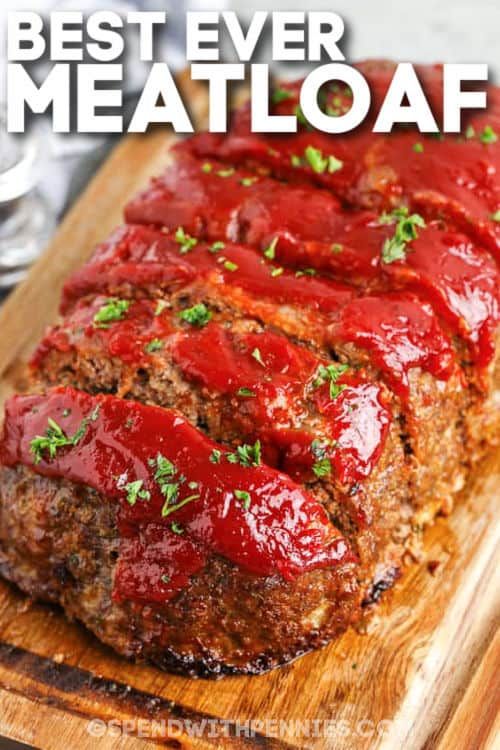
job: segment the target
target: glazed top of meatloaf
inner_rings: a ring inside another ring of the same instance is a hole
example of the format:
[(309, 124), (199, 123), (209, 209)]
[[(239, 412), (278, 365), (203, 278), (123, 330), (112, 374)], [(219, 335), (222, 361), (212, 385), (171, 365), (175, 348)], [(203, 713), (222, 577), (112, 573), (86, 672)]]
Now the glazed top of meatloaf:
[[(463, 113), (463, 136), (448, 134), (419, 135), (411, 128), (394, 129), (389, 138), (372, 132), (373, 121), (369, 116), (363, 126), (350, 133), (334, 136), (310, 129), (307, 123), (298, 118), (298, 132), (290, 135), (251, 133), (250, 109), (247, 104), (235, 112), (228, 135), (203, 133), (180, 144), (178, 149), (205, 159), (216, 158), (235, 164), (264, 167), (275, 176), (299, 183), (310, 182), (326, 187), (351, 206), (390, 209), (401, 204), (420, 209), (429, 216), (449, 217), (468, 234), (473, 235), (500, 259), (500, 224), (493, 219), (500, 204), (500, 185), (498, 178), (500, 163), (500, 144), (496, 135), (500, 130), (500, 89), (491, 85), (488, 89), (488, 109)], [(369, 81), (375, 100), (384, 98), (395, 64), (372, 62), (360, 65)], [(436, 112), (442, 110), (442, 66), (422, 66), (419, 71), (424, 89)], [(328, 115), (340, 114), (351, 106), (351, 93), (334, 81), (324, 87), (323, 104)], [(289, 114), (297, 111), (301, 81), (282, 85), (287, 94), (270, 110), (276, 114)]]
[(188, 584), (189, 577), (205, 566), (208, 557), (216, 553), (257, 576), (279, 575), (288, 581), (309, 570), (335, 566), (355, 559), (346, 540), (330, 521), (322, 505), (287, 476), (262, 464), (259, 444), (241, 447), (235, 454), (221, 447), (190, 425), (178, 412), (107, 396), (94, 396), (68, 388), (58, 388), (43, 396), (14, 397), (7, 405), (3, 439), (0, 445), (0, 460), (6, 467), (22, 463), (45, 477), (62, 477), (94, 488), (105, 498), (119, 503), (118, 526), (122, 543), (114, 585), (114, 598), (150, 601), (167, 601)]

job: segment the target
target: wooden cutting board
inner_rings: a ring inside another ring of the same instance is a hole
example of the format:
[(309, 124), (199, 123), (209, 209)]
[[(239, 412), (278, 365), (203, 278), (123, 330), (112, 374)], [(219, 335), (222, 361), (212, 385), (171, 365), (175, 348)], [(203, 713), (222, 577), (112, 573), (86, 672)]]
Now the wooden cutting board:
[[(440, 748), (459, 749), (494, 748), (500, 727), (498, 720), (500, 638), (495, 636), (500, 608), (499, 562), (500, 534), (497, 506), (500, 493), (500, 457), (493, 456), (476, 471), (450, 519), (441, 519), (425, 534), (425, 559), (409, 566), (403, 580), (385, 596), (365, 635), (349, 632), (328, 647), (261, 677), (229, 678), (218, 682), (196, 681), (170, 675), (148, 666), (132, 664), (114, 654), (76, 623), (69, 623), (57, 609), (30, 603), (16, 588), (0, 581), (0, 734), (49, 750), (169, 747), (178, 748), (332, 748), (336, 750)], [(0, 405), (11, 391), (24, 385), (23, 366), (46, 325), (55, 319), (61, 283), (121, 219), (121, 207), (167, 161), (167, 148), (174, 138), (163, 130), (145, 136), (125, 138), (91, 183), (28, 278), (0, 310)], [(204, 112), (205, 99), (191, 91), (192, 109), (199, 120)], [(439, 562), (432, 575), (427, 563)]]

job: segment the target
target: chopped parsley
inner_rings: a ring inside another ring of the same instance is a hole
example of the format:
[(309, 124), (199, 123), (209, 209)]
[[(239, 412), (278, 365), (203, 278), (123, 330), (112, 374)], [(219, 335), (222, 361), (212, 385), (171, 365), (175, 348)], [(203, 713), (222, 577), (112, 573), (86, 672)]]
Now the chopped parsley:
[(156, 306), (154, 314), (155, 316), (156, 317), (160, 316), (168, 306), (168, 303), (164, 300), (159, 300)]
[(196, 238), (191, 236), (185, 232), (182, 226), (179, 226), (176, 231), (175, 236), (175, 240), (180, 246), (179, 252), (182, 254), (186, 254), (196, 246), (198, 242)]
[(278, 104), (293, 97), (293, 94), (289, 91), (285, 89), (281, 88), (276, 88), (272, 93), (271, 100), (273, 104)]
[(110, 323), (122, 320), (130, 306), (131, 302), (127, 300), (115, 298), (109, 298), (103, 306), (98, 311), (94, 316), (93, 321), (94, 327), (103, 329), (107, 329), (110, 327)]
[(321, 150), (317, 149), (311, 145), (308, 145), (304, 151), (304, 155), (308, 163), (315, 172), (320, 174), (326, 171), (329, 173), (333, 173), (339, 170), (343, 167), (343, 162), (338, 159), (334, 155), (324, 156)]
[(228, 453), (226, 456), (228, 462), (235, 464), (239, 464), (245, 467), (259, 466), (261, 462), (261, 444), (258, 439), (253, 445), (245, 444), (237, 447), (235, 453)]
[(208, 252), (215, 253), (225, 248), (225, 243), (221, 241), (215, 241), (210, 247)]
[(316, 274), (316, 270), (312, 268), (306, 268), (308, 269), (304, 269), (298, 270), (295, 274), (296, 278), (299, 278), (305, 276), (315, 276)]
[(234, 490), (234, 494), (237, 499), (242, 501), (244, 509), (247, 510), (250, 508), (251, 502), (251, 496), (249, 492), (242, 490)]
[(138, 499), (149, 500), (151, 496), (149, 491), (145, 490), (143, 487), (143, 480), (137, 480), (124, 485), (123, 488), (127, 494), (126, 498), (129, 505), (134, 506)]
[(237, 394), (239, 396), (251, 398), (249, 397), (255, 397), (256, 394), (250, 389), (245, 387), (242, 387), (238, 389)]
[(495, 222), (500, 223), (500, 209), (497, 210), (497, 211), (490, 215), (490, 219)]
[(294, 113), (296, 117), (298, 122), (302, 125), (306, 127), (309, 127), (309, 123), (303, 112), (302, 108), (298, 104), (295, 108)]
[(337, 254), (341, 254), (339, 253), (343, 252), (343, 245), (339, 243), (334, 243), (331, 245), (331, 249), (332, 253)]
[(349, 368), (349, 366), (345, 364), (332, 364), (328, 365), (321, 365), (319, 366), (312, 384), (313, 388), (317, 388), (326, 383), (329, 382), (329, 393), (332, 400), (336, 398), (346, 387), (344, 384), (338, 384), (337, 381)]
[(486, 145), (495, 143), (498, 139), (497, 135), (493, 128), (489, 125), (486, 125), (479, 137), (481, 142)]
[(387, 264), (406, 258), (407, 244), (418, 237), (417, 227), (424, 228), (426, 224), (422, 216), (418, 214), (408, 215), (408, 207), (401, 207), (392, 211), (392, 214), (382, 214), (379, 219), (379, 223), (384, 224), (391, 224), (396, 221), (395, 229), (393, 237), (386, 239), (382, 248), (382, 261)]
[(249, 187), (255, 183), (258, 179), (258, 177), (245, 177), (240, 180), (240, 184), (245, 187)]
[(252, 352), (251, 355), (262, 367), (266, 367), (266, 366), (262, 358), (260, 350), (256, 347)]
[(49, 459), (54, 459), (59, 449), (65, 447), (75, 447), (81, 440), (85, 434), (89, 421), (93, 421), (97, 420), (98, 408), (88, 417), (83, 419), (78, 429), (73, 436), (67, 436), (60, 426), (52, 418), (48, 418), (48, 425), (44, 436), (35, 436), (30, 443), (30, 451), (34, 456), (35, 464), (38, 464), (43, 458), (43, 453), (47, 451), (49, 455)]
[[(187, 504), (200, 498), (200, 494), (193, 494), (178, 501), (180, 486), (185, 480), (183, 476), (176, 478), (177, 470), (174, 464), (163, 455), (159, 453), (156, 458), (149, 461), (149, 465), (156, 468), (154, 479), (157, 484), (162, 495), (166, 499), (161, 511), (162, 517), (167, 517)], [(188, 486), (191, 490), (197, 487), (197, 483), (189, 483)]]
[(290, 155), (291, 165), (296, 168), (302, 166), (302, 161), (301, 157), (295, 154)]
[(176, 473), (176, 469), (173, 463), (159, 452), (156, 459), (149, 459), (149, 465), (156, 468), (154, 479), (158, 486), (161, 493), (166, 500), (165, 505), (171, 504), (177, 497), (180, 483), (172, 481)]
[(218, 449), (213, 449), (211, 453), (209, 458), (210, 462), (216, 464), (220, 463), (221, 458), (222, 456), (222, 452)]
[(194, 501), (200, 498), (200, 494), (193, 494), (183, 499), (176, 504), (172, 506), (167, 499), (162, 509), (162, 517), (166, 517), (180, 509), (189, 503)]
[(184, 534), (184, 528), (179, 524), (175, 522), (173, 522), (170, 527), (172, 532), (178, 535), (180, 535)]
[(271, 277), (275, 278), (283, 274), (284, 270), (284, 268), (282, 267), (273, 267), (271, 271)]
[(231, 272), (235, 272), (238, 268), (237, 264), (229, 260), (224, 260), (223, 265), (223, 267), (227, 270)]
[(169, 575), (165, 574), (163, 574), (162, 576), (161, 574), (161, 579), (162, 583), (167, 584), (169, 583), (171, 579)]
[(165, 342), (160, 339), (156, 338), (153, 338), (145, 347), (145, 351), (148, 353), (154, 353), (159, 351), (164, 348), (164, 343)]
[(270, 260), (274, 260), (275, 257), (277, 244), (279, 239), (278, 237), (274, 237), (270, 244), (263, 251), (264, 256)]
[(211, 163), (207, 162), (205, 162), (202, 166), (201, 168), (203, 172), (208, 174), (209, 173), (212, 171), (213, 167)]
[(199, 303), (178, 313), (178, 317), (191, 325), (198, 327), (204, 327), (210, 321), (212, 314), (208, 308), (206, 307), (204, 303)]
[(474, 128), (471, 123), (470, 125), (469, 123), (465, 132), (465, 138), (469, 140), (474, 138), (476, 134)]
[(416, 153), (423, 153), (424, 151), (424, 147), (422, 143), (418, 142), (413, 145), (413, 151)]
[(319, 460), (313, 464), (312, 469), (313, 472), (317, 478), (322, 478), (331, 474), (332, 467), (331, 466), (331, 462), (329, 458), (324, 458)]
[(216, 173), (219, 177), (226, 178), (233, 175), (235, 171), (234, 167), (230, 167), (228, 168), (222, 169), (218, 171)]

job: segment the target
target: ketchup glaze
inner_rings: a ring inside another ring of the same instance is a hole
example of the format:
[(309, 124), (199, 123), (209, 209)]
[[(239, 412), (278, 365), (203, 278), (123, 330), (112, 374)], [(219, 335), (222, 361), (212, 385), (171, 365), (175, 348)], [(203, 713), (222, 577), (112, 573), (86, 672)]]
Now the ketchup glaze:
[[(278, 575), (289, 581), (309, 570), (334, 566), (354, 559), (346, 541), (331, 524), (323, 507), (309, 494), (286, 476), (262, 464), (245, 466), (228, 461), (226, 451), (193, 427), (177, 412), (108, 396), (94, 396), (68, 388), (57, 388), (43, 396), (14, 396), (7, 403), (3, 437), (0, 446), (0, 461), (7, 466), (24, 465), (41, 475), (87, 485), (118, 505), (118, 523), (121, 542), (113, 593), (116, 599), (167, 601), (188, 585), (189, 577), (201, 570), (212, 554), (220, 555), (251, 574), (262, 576)], [(52, 458), (46, 449), (33, 454), (33, 439), (47, 434), (51, 419), (68, 438), (81, 434), (74, 444), (58, 448)], [(176, 484), (175, 498), (166, 499), (166, 484)], [(157, 479), (162, 468), (163, 478)]]
[(314, 466), (318, 461), (313, 449), (315, 441), (323, 446), (321, 454), (331, 462), (331, 469), (324, 476), (350, 486), (371, 473), (382, 452), (391, 421), (391, 414), (387, 402), (388, 396), (380, 385), (367, 381), (363, 373), (344, 366), (333, 365), (334, 397), (330, 394), (330, 376), (323, 371), (330, 363), (279, 334), (269, 331), (236, 333), (212, 319), (202, 328), (183, 323), (177, 314), (168, 309), (157, 312), (157, 302), (144, 299), (133, 302), (122, 319), (101, 328), (94, 324), (95, 314), (107, 300), (103, 296), (90, 300), (83, 300), (69, 317), (48, 332), (31, 362), (35, 368), (42, 368), (52, 352), (77, 351), (79, 357), (120, 359), (125, 365), (123, 380), (127, 381), (127, 368), (162, 368), (165, 360), (176, 365), (185, 379), (203, 389), (204, 397), (222, 399), (214, 408), (219, 410), (223, 431), (235, 432), (246, 442), (261, 441), (266, 462), (280, 467), (296, 478), (314, 479)]
[(417, 238), (407, 245), (404, 259), (389, 263), (383, 262), (383, 244), (394, 234), (397, 218), (368, 211), (346, 212), (329, 192), (310, 186), (287, 185), (259, 174), (250, 177), (248, 170), (225, 168), (221, 162), (200, 162), (185, 156), (152, 182), (151, 187), (128, 204), (125, 214), (129, 221), (154, 224), (173, 230), (179, 225), (201, 238), (214, 241), (221, 238), (247, 244), (271, 255), (274, 261), (293, 268), (325, 273), (358, 286), (364, 291), (374, 292), (409, 287), (431, 304), (453, 334), (467, 341), (472, 360), (482, 367), (487, 366), (493, 357), (495, 332), (499, 317), (500, 275), (493, 259), (464, 235), (433, 222), (419, 230)]

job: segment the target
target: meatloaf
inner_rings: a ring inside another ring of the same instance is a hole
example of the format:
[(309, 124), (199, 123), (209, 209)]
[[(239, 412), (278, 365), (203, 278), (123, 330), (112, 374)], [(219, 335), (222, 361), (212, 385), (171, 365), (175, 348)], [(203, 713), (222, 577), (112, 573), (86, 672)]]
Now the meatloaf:
[[(427, 137), (406, 128), (387, 137), (372, 134), (370, 123), (345, 137), (326, 136), (301, 123), (297, 135), (252, 135), (246, 105), (235, 113), (228, 135), (198, 134), (174, 149), (172, 165), (125, 206), (125, 224), (97, 247), (88, 263), (68, 279), (61, 299), (61, 317), (46, 333), (30, 361), (31, 395), (16, 395), (7, 403), (0, 449), (0, 572), (32, 597), (57, 603), (120, 653), (195, 677), (262, 672), (321, 645), (360, 620), (401, 574), (407, 550), (416, 551), (424, 527), (439, 513), (448, 514), (474, 463), (499, 439), (498, 384), (500, 157), (496, 134), (500, 127), (499, 91), (490, 86), (490, 111), (469, 116), (462, 136)], [(392, 68), (390, 63), (361, 63), (376, 98), (384, 95)], [(331, 117), (349, 108), (350, 92), (333, 81), (321, 95)], [(274, 98), (276, 113), (297, 112), (299, 84), (285, 83)], [(441, 68), (417, 68), (437, 112), (442, 89)]]

